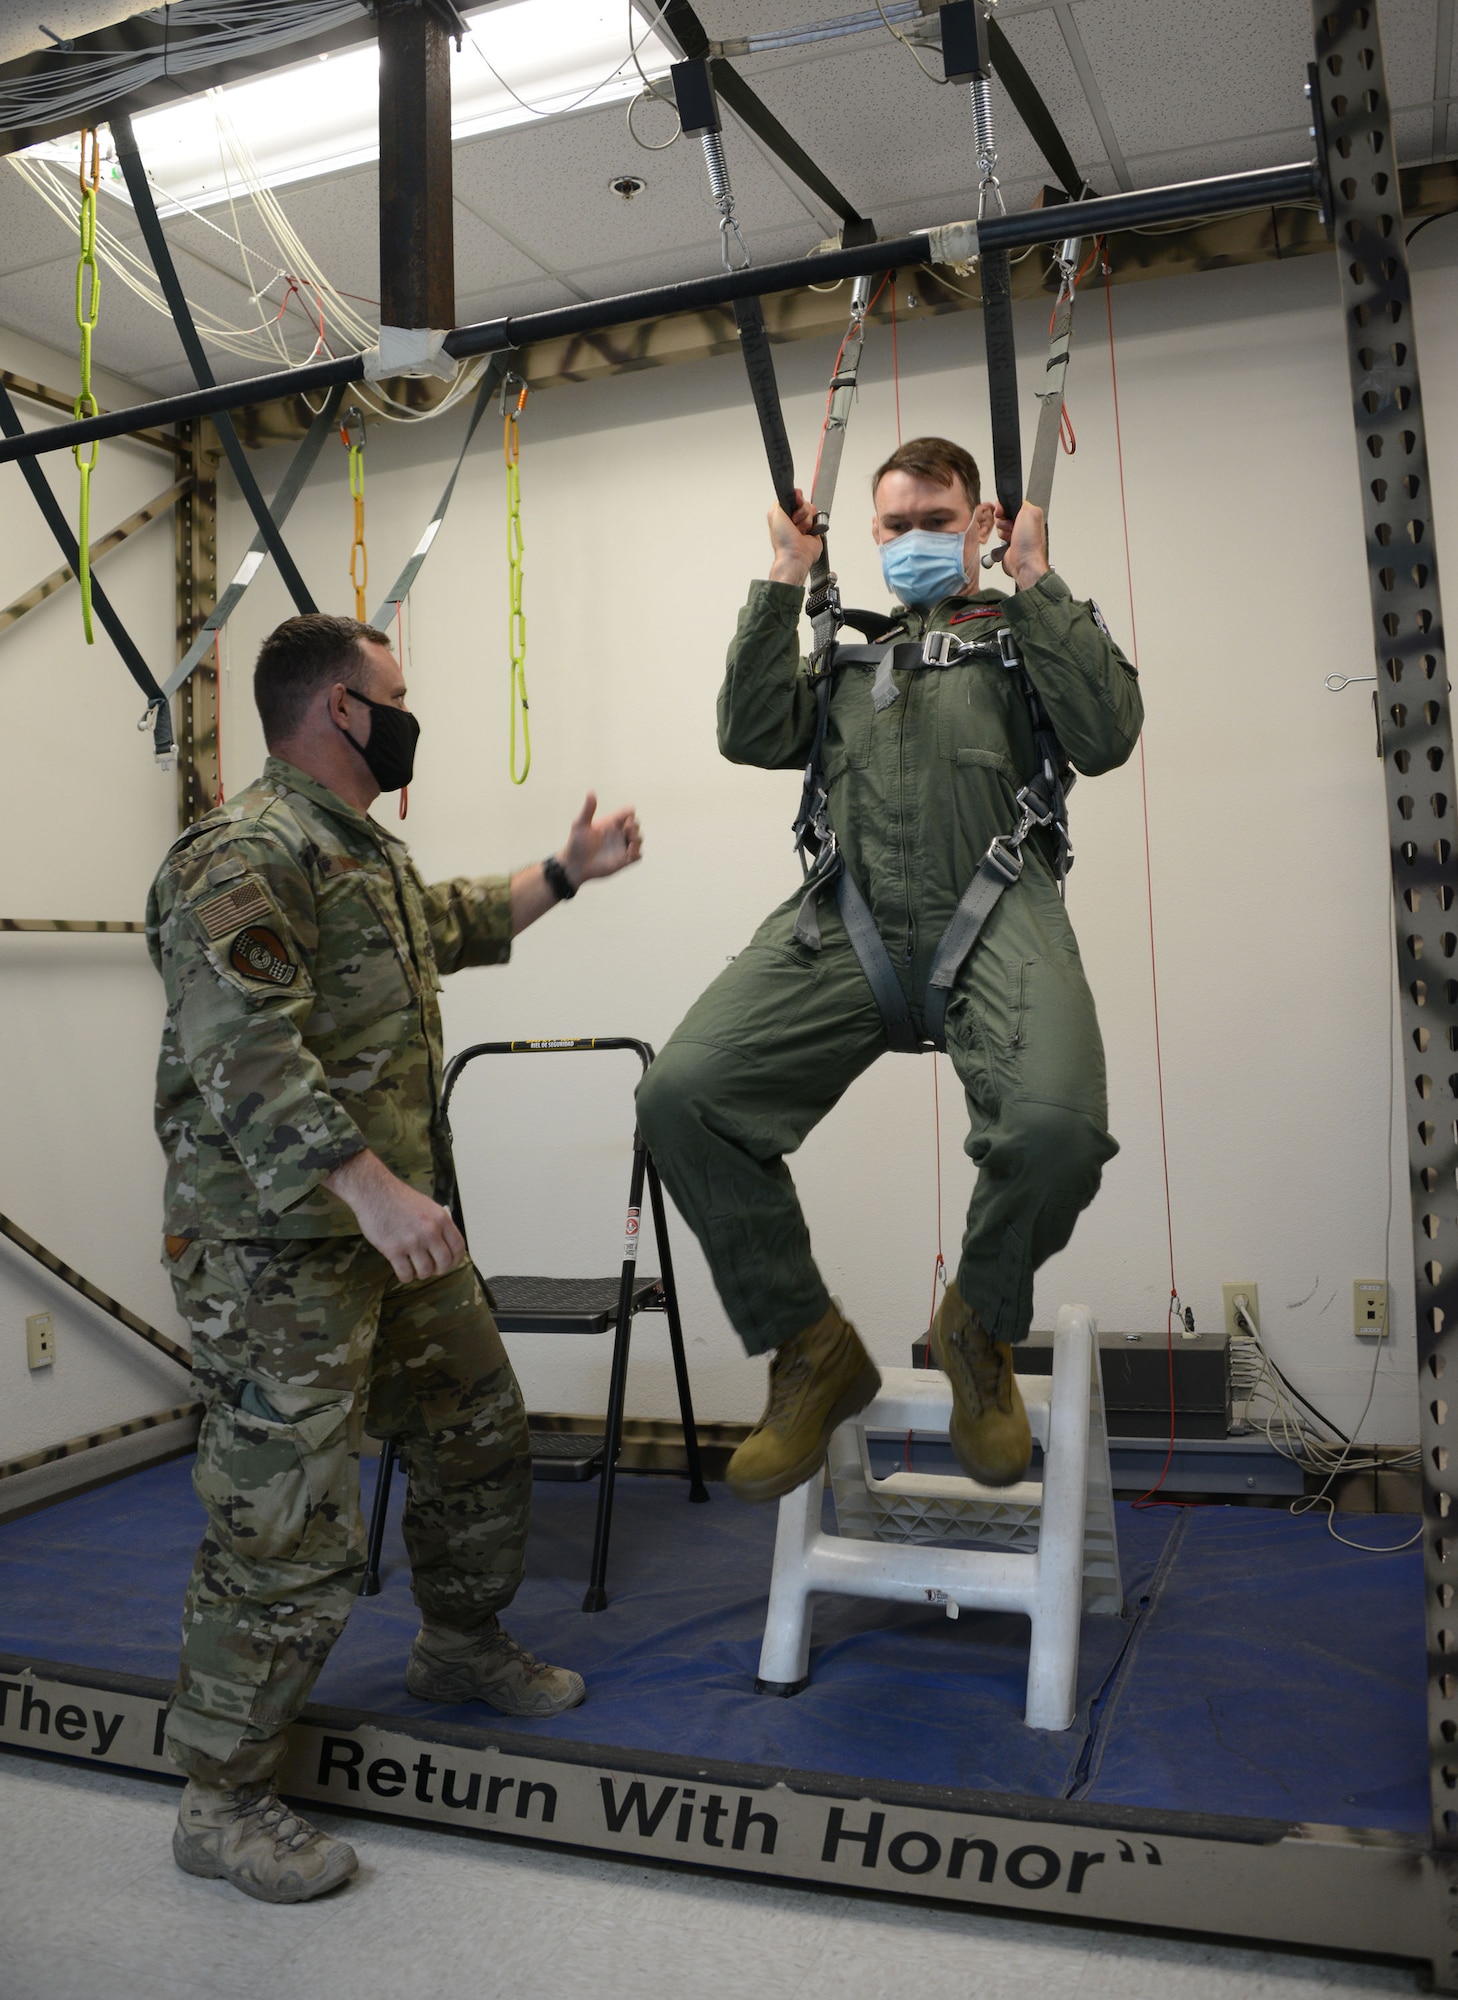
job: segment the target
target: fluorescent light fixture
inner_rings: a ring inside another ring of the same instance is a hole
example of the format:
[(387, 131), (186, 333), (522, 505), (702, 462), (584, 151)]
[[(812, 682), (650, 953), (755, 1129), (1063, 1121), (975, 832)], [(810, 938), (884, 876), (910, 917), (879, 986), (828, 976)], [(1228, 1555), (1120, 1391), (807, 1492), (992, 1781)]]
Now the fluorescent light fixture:
[[(242, 193), (236, 169), (225, 170), (215, 123), (221, 107), (256, 160), (265, 185), (281, 186), (370, 164), (378, 157), (378, 51), (375, 42), (203, 94), (134, 118), (139, 148), (160, 193), (190, 207), (205, 207)], [(501, 0), (466, 13), (471, 32), (460, 51), (451, 51), (452, 137), (458, 140), (632, 97), (643, 88), (627, 43), (631, 20), (639, 62), (650, 77), (664, 76), (674, 56), (648, 25), (659, 17), (656, 4), (646, 9), (647, 22), (623, 0)], [(31, 148), (37, 155), (74, 164), (78, 142), (65, 139)], [(107, 177), (102, 184), (125, 199), (120, 181)]]

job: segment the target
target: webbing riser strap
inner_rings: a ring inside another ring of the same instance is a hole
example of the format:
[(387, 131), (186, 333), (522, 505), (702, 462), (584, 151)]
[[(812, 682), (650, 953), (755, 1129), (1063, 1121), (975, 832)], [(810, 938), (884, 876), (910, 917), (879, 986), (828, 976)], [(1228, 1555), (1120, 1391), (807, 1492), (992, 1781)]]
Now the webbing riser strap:
[(1009, 258), (1005, 251), (983, 251), (980, 260), (983, 296), (983, 313), (996, 495), (1004, 515), (1014, 520), (1024, 498), (1016, 357)]
[[(175, 748), (170, 711), (165, 694), (100, 584), (92, 579), (92, 605), (127, 668), (155, 711), (153, 719), (154, 747), (158, 757), (171, 755)], [(28, 455), (18, 461), (29, 488), (62, 553), (73, 572), (79, 572), (79, 544), (37, 458)], [(24, 435), (24, 426), (4, 384), (0, 382), (0, 428), (8, 438)]]
[(417, 546), (371, 620), (376, 627), (387, 630), (397, 608), (405, 602), (428, 555), (448, 510), (467, 453), (497, 385), (503, 374), (509, 372), (517, 356), (517, 349), (505, 349), (491, 355), (483, 375), (459, 451), (441, 498)]
[[(165, 683), (165, 691), (169, 696), (177, 691), (207, 654), (212, 651), (216, 635), (224, 628), (261, 567), (266, 551), (263, 535), (257, 532), (236, 572), (181, 661)], [(319, 457), (325, 440), (332, 434), (346, 387), (341, 384), (331, 390), (323, 407), (296, 448), (284, 478), (274, 496), (270, 511), (280, 527), (287, 519)]]
[(787, 436), (771, 350), (759, 298), (736, 299), (733, 310), (740, 337), (742, 353), (757, 413), (776, 499), (787, 516), (795, 512), (793, 459)]
[(1072, 333), (1074, 295), (1071, 290), (1061, 297), (1055, 310), (1043, 386), (1038, 393), (1041, 409), (1026, 493), (1028, 501), (1047, 513), (1058, 457), (1064, 406), (1064, 391)]

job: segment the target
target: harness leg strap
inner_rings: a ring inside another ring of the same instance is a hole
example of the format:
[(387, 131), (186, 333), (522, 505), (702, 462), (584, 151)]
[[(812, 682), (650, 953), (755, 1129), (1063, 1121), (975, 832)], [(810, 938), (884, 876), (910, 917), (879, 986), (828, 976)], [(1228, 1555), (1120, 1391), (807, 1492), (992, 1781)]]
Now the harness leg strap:
[(1021, 852), (995, 839), (978, 867), (951, 920), (937, 945), (923, 1010), (927, 1038), (938, 1051), (946, 1051), (945, 1021), (951, 993), (960, 971), (1003, 893), (1019, 879), (1023, 868)]
[(836, 884), (837, 907), (858, 960), (882, 1017), (891, 1051), (920, 1054), (923, 1045), (914, 1028), (909, 1009), (889, 955), (864, 898), (850, 874), (842, 865)]

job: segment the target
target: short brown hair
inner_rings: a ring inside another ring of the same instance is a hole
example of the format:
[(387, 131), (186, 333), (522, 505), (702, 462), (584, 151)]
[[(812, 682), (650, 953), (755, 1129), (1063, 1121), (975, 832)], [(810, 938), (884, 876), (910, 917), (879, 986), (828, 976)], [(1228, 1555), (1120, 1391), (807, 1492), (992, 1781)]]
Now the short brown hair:
[(358, 620), (316, 612), (288, 619), (271, 633), (260, 649), (254, 672), (254, 697), (268, 746), (287, 739), (299, 728), (309, 704), (320, 688), (335, 679), (357, 680), (365, 668), (360, 642), (372, 642), (389, 648), (389, 635)]
[(872, 480), (873, 501), (882, 478), (893, 472), (904, 472), (942, 486), (950, 486), (959, 480), (971, 506), (975, 508), (981, 501), (980, 473), (975, 460), (963, 447), (947, 439), (936, 437), (920, 437), (904, 443), (877, 469)]

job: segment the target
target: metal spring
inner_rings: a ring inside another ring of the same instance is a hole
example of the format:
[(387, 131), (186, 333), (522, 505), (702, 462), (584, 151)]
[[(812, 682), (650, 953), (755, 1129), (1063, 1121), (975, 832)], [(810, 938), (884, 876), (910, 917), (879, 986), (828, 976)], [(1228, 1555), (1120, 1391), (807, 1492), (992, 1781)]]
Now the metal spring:
[(701, 135), (709, 176), (712, 197), (721, 210), (734, 207), (734, 198), (719, 132), (706, 132)]

